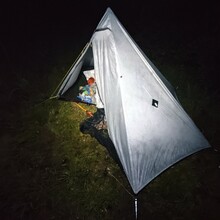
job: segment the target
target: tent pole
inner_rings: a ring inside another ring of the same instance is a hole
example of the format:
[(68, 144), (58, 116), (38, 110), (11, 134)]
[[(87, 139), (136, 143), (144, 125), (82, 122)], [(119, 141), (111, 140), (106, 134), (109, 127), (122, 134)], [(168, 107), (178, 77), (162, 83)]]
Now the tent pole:
[(74, 102), (75, 105), (79, 107), (79, 108), (85, 112), (86, 112), (87, 116), (92, 117), (93, 117), (93, 113), (92, 112), (87, 110), (80, 105), (78, 103)]
[(88, 46), (90, 43), (89, 41), (84, 47), (78, 56), (75, 61), (71, 66), (60, 82), (54, 91), (51, 95), (51, 97), (57, 96), (57, 97), (59, 96), (54, 94), (58, 91), (58, 90), (61, 85), (64, 81), (67, 76), (70, 72), (71, 70), (79, 59), (82, 54)]

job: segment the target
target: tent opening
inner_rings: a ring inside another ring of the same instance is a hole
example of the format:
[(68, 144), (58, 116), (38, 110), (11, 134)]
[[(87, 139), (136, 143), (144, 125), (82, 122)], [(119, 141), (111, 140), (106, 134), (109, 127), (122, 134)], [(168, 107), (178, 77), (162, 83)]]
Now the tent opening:
[(75, 101), (79, 102), (80, 101), (77, 97), (79, 93), (79, 87), (87, 84), (86, 76), (82, 73), (85, 71), (89, 71), (94, 70), (94, 65), (92, 48), (90, 44), (83, 52), (82, 50), (82, 55), (80, 56), (76, 62), (69, 71), (68, 76), (69, 74), (68, 80), (64, 81), (64, 86), (60, 89), (59, 94), (59, 98), (66, 101)]
[[(88, 134), (92, 137), (96, 138), (98, 142), (106, 148), (110, 156), (112, 157), (122, 170), (123, 170), (122, 166), (117, 153), (114, 145), (108, 134), (108, 129), (107, 122), (105, 116), (105, 112), (98, 90), (95, 80), (95, 73), (92, 45), (90, 44), (82, 51), (81, 55), (72, 67), (69, 72), (67, 77), (62, 86), (59, 92), (59, 97), (61, 100), (87, 104), (96, 106), (96, 111), (93, 116), (86, 119), (80, 123), (80, 131), (85, 134)], [(89, 82), (92, 77), (94, 80), (93, 82)]]

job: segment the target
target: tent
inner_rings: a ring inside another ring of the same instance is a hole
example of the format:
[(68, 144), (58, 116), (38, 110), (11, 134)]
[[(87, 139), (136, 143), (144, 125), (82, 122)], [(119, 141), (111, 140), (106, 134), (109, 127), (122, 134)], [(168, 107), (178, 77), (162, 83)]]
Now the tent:
[(98, 91), (101, 100), (104, 106), (108, 128), (108, 132), (133, 191), (136, 195), (141, 190), (153, 179), (166, 169), (182, 159), (200, 150), (210, 147), (209, 143), (184, 110), (177, 98), (174, 89), (161, 73), (141, 50), (119, 21), (110, 8), (108, 8), (95, 30), (91, 38), (65, 77), (56, 93), (56, 97), (67, 100), (71, 100), (71, 89), (76, 82), (84, 67), (90, 67), (94, 68)]

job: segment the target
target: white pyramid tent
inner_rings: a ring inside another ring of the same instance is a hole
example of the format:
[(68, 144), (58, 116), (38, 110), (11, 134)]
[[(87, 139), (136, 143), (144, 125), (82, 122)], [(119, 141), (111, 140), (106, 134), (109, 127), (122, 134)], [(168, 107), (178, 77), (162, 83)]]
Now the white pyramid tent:
[(134, 193), (138, 193), (142, 189), (154, 178), (170, 166), (182, 159), (204, 148), (210, 147), (209, 143), (198, 129), (179, 103), (172, 87), (159, 71), (143, 53), (116, 17), (109, 7), (97, 27), (88, 43), (68, 73), (65, 79), (61, 85), (57, 94), (61, 99), (65, 94), (73, 85), (81, 72), (82, 65), (94, 66), (95, 76), (100, 97), (104, 105), (108, 126), (109, 135), (115, 147), (120, 160)]

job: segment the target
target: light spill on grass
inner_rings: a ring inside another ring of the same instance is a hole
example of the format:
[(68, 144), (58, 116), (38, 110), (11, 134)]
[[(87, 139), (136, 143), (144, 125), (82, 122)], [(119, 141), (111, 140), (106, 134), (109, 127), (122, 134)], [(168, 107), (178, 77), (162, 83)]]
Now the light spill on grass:
[[(63, 199), (67, 197), (74, 208), (77, 216), (81, 218), (91, 219), (111, 217), (111, 211), (113, 208), (117, 210), (117, 205), (120, 200), (118, 192), (121, 191), (121, 186), (107, 174), (106, 169), (110, 168), (111, 172), (123, 180), (121, 177), (121, 172), (118, 167), (109, 156), (105, 148), (99, 144), (96, 140), (88, 135), (83, 135), (79, 130), (79, 125), (86, 117), (86, 113), (72, 103), (60, 102), (58, 109), (54, 108), (50, 111), (47, 125), (50, 130), (55, 134), (57, 139), (59, 139), (60, 145), (56, 145), (52, 150), (53, 157), (56, 161), (60, 160), (62, 168), (60, 168), (60, 173), (57, 178), (64, 186), (63, 190), (67, 193), (63, 195)], [(81, 104), (85, 108), (94, 112), (96, 108)]]
[[(86, 114), (74, 104), (56, 100), (52, 100), (31, 108), (23, 118), (21, 125), (16, 134), (12, 139), (5, 137), (2, 143), (8, 146), (3, 148), (4, 150), (2, 158), (2, 174), (5, 178), (1, 181), (2, 194), (5, 202), (1, 206), (5, 211), (5, 216), (19, 216), (24, 219), (115, 219), (133, 219), (133, 200), (121, 186), (117, 181), (107, 174), (106, 167), (110, 168), (111, 173), (123, 183), (126, 188), (131, 189), (125, 176), (108, 154), (104, 147), (99, 144), (95, 139), (83, 134), (79, 130), (79, 123), (86, 118)], [(162, 218), (167, 219), (172, 219), (180, 215), (186, 219), (199, 212), (200, 203), (203, 205), (202, 195), (200, 192), (204, 187), (201, 181), (207, 174), (208, 171), (203, 171), (207, 164), (210, 164), (211, 160), (206, 158), (205, 154), (198, 156), (194, 156), (182, 161), (173, 168), (168, 170), (151, 182), (140, 194), (139, 210), (140, 214), (143, 218), (156, 219)], [(200, 157), (207, 160), (202, 161), (201, 170), (198, 161)], [(94, 111), (95, 109), (83, 104), (84, 108)], [(215, 165), (213, 161), (212, 168)]]

